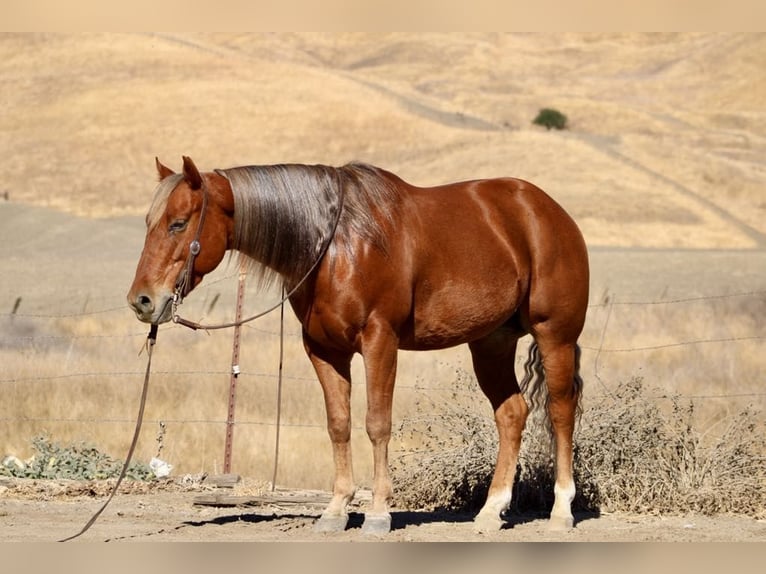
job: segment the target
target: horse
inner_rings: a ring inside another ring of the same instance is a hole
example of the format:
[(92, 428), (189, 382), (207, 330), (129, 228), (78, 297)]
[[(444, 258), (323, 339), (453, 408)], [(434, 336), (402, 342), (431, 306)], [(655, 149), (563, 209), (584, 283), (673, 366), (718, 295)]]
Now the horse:
[[(363, 533), (382, 534), (390, 531), (392, 488), (388, 460), (398, 350), (436, 350), (467, 343), (478, 384), (493, 408), (499, 441), (495, 468), (485, 503), (473, 520), (476, 532), (491, 532), (504, 526), (503, 513), (510, 504), (523, 428), (530, 410), (522, 391), (543, 389), (555, 460), (554, 501), (548, 524), (554, 530), (574, 527), (573, 433), (581, 394), (578, 339), (583, 328), (588, 301), (589, 268), (586, 244), (575, 222), (558, 203), (534, 184), (517, 178), (484, 179), (420, 188), (381, 168), (359, 162), (340, 166), (289, 164), (236, 167), (201, 173), (192, 160), (184, 155), (182, 172), (176, 173), (156, 159), (159, 182), (146, 218), (147, 235), (127, 301), (140, 321), (156, 325), (174, 319), (175, 301), (191, 292), (231, 249), (264, 281), (281, 281), (290, 305), (301, 323), (303, 345), (322, 388), (335, 469), (332, 498), (314, 525), (317, 531), (335, 532), (347, 529), (348, 505), (355, 493), (350, 444), (351, 359), (357, 352), (363, 358), (367, 395), (366, 430), (373, 450), (373, 496), (362, 525)], [(532, 381), (518, 382), (514, 367), (518, 338), (532, 335), (530, 350)]]

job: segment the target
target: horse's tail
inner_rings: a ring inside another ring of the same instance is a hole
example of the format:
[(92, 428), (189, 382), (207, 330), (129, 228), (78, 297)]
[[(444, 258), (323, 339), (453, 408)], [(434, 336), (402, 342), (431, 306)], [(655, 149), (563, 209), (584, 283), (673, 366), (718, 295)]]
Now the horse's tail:
[[(527, 359), (524, 365), (524, 376), (520, 384), (521, 391), (527, 396), (532, 411), (544, 406), (548, 429), (552, 431), (549, 419), (547, 415), (548, 411), (549, 396), (545, 382), (545, 373), (537, 343), (533, 341), (530, 345)], [(583, 383), (580, 373), (580, 364), (581, 350), (579, 345), (575, 345), (574, 369), (573, 386), (572, 391), (577, 398), (576, 415), (579, 420), (581, 413), (581, 394)]]

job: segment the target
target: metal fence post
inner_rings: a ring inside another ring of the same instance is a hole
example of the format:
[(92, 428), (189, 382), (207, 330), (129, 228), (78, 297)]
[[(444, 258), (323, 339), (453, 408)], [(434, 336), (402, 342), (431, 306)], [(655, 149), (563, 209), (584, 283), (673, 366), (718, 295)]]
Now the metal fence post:
[[(241, 331), (241, 326), (237, 324), (234, 328), (231, 371), (230, 376), (229, 394), (225, 446), (223, 473), (231, 473), (231, 467), (233, 436), (235, 420), (236, 389), (238, 376), (240, 372), (239, 359)], [(240, 267), (236, 306), (235, 317), (235, 322), (239, 323), (241, 319), (244, 295), (245, 279), (246, 275), (244, 267)]]

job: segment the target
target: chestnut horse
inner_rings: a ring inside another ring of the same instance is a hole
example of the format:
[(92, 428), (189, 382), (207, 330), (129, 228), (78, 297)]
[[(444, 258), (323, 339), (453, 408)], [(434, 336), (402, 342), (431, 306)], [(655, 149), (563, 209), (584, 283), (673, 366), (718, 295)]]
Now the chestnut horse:
[(514, 370), (517, 339), (529, 333), (534, 338), (530, 357), (543, 367), (549, 421), (555, 444), (555, 497), (550, 519), (551, 528), (573, 527), (573, 432), (581, 388), (577, 340), (583, 327), (588, 300), (589, 269), (585, 242), (576, 224), (554, 200), (533, 184), (514, 178), (479, 180), (427, 188), (412, 186), (390, 172), (358, 162), (340, 167), (296, 165), (250, 166), (200, 173), (190, 158), (184, 157), (182, 173), (177, 174), (157, 161), (160, 182), (146, 219), (147, 237), (127, 301), (141, 321), (156, 324), (173, 319), (174, 296), (183, 297), (220, 263), (227, 250), (236, 250), (267, 280), (280, 280), (290, 294), (288, 299), (302, 326), (303, 343), (323, 390), (335, 465), (333, 497), (315, 526), (320, 531), (337, 531), (347, 528), (347, 506), (355, 494), (350, 445), (350, 363), (355, 352), (363, 356), (367, 394), (366, 428), (374, 454), (373, 498), (363, 523), (363, 532), (389, 532), (392, 486), (387, 465), (398, 349), (433, 350), (468, 343), (478, 384), (491, 402), (500, 439), (496, 465), (486, 502), (474, 520), (477, 532), (501, 528), (501, 514), (510, 503), (520, 444), (528, 408)]

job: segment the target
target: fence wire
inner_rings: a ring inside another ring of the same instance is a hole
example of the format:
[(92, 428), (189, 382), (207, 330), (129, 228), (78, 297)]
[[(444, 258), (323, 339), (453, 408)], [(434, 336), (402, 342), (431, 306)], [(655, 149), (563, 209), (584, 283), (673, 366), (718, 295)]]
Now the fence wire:
[[(55, 345), (60, 349), (74, 348), (81, 344), (95, 346), (102, 340), (139, 350), (146, 329), (126, 328), (122, 331), (90, 333), (45, 332), (52, 324), (77, 322), (89, 318), (125, 325), (126, 307), (121, 302), (118, 306), (106, 298), (100, 301), (102, 307), (79, 313), (18, 312), (18, 300), (13, 306), (13, 312), (0, 314), (0, 356), (18, 353), (13, 366), (0, 365), (0, 396), (8, 396), (14, 385), (34, 386), (44, 383), (64, 386), (74, 382), (89, 379), (101, 379), (105, 381), (123, 381), (140, 378), (144, 372), (138, 361), (135, 368), (87, 369), (87, 361), (74, 362), (75, 367), (58, 373), (44, 372), (32, 362), (40, 360), (35, 355), (35, 349), (44, 354), (48, 346)], [(600, 340), (583, 343), (581, 347), (592, 355), (589, 359), (595, 377), (603, 386), (601, 362), (606, 354), (648, 354), (666, 349), (693, 349), (729, 345), (760, 345), (754, 354), (764, 356), (763, 342), (766, 338), (764, 322), (757, 324), (754, 332), (723, 337), (713, 323), (707, 335), (655, 344), (625, 345), (620, 342), (622, 334), (608, 331), (608, 323), (624, 308), (669, 306), (674, 307), (732, 299), (763, 302), (766, 290), (753, 291), (654, 301), (622, 301), (610, 300), (590, 305), (591, 310), (607, 309), (600, 332), (597, 325), (590, 326)], [(3, 399), (4, 407), (0, 413), (0, 423), (44, 426), (53, 423), (100, 425), (130, 424), (134, 422), (129, 416), (69, 416), (58, 414), (27, 416), (22, 409), (13, 408)], [(152, 374), (157, 377), (182, 377), (185, 384), (195, 385), (204, 383), (212, 378), (223, 380), (231, 374), (227, 367), (212, 367), (159, 369)], [(747, 392), (706, 392), (682, 396), (696, 401), (757, 400), (766, 396), (766, 391)], [(226, 426), (226, 416), (216, 417), (163, 418), (147, 419), (146, 424), (171, 423), (181, 425)], [(462, 391), (409, 380), (402, 381), (400, 376), (396, 389), (408, 389), (416, 393), (450, 393), (455, 396)], [(245, 358), (240, 366), (242, 379), (246, 381), (274, 380), (278, 372), (249, 368)], [(293, 420), (282, 420), (281, 427), (313, 430), (324, 433), (325, 422)], [(235, 425), (242, 428), (275, 426), (274, 420), (249, 417), (237, 418)], [(257, 325), (246, 325), (246, 332), (253, 337), (278, 338), (279, 330)], [(282, 377), (288, 383), (316, 385), (314, 374), (290, 373), (287, 369)], [(296, 346), (301, 337), (299, 327), (284, 333)], [(597, 384), (590, 399), (609, 398), (605, 385), (601, 395)], [(658, 394), (645, 399), (661, 401), (670, 397)], [(168, 326), (165, 330), (172, 331), (179, 328)], [(354, 385), (364, 385), (364, 381), (355, 381)], [(94, 304), (96, 299), (89, 299), (87, 304)]]

